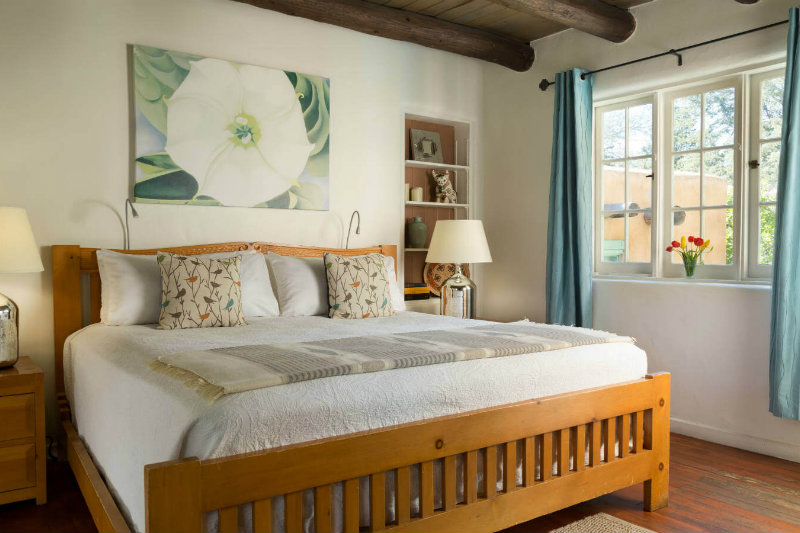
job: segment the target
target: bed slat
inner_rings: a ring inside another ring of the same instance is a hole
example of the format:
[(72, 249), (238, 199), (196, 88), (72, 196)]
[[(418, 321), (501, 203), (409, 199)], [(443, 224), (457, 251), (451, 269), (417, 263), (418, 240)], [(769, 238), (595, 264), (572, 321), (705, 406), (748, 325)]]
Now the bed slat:
[(420, 464), (419, 488), (420, 512), (422, 518), (430, 517), (434, 511), (434, 486), (433, 465), (433, 461), (427, 461)]
[(589, 462), (589, 467), (595, 467), (600, 465), (601, 459), (601, 422), (597, 421), (589, 423), (590, 433)]
[(612, 462), (616, 457), (616, 437), (617, 433), (616, 428), (616, 417), (613, 417), (606, 420), (605, 425), (606, 425), (604, 445), (605, 451), (605, 456), (604, 458), (606, 462)]
[(359, 479), (350, 479), (343, 482), (344, 529), (345, 533), (358, 533), (360, 524), (359, 503)]
[(404, 524), (410, 521), (410, 505), (411, 501), (410, 482), (410, 468), (406, 466), (396, 469), (396, 475), (395, 497), (396, 501), (395, 512), (398, 524)]
[(557, 432), (556, 431), (558, 446), (558, 450), (557, 454), (558, 458), (557, 463), (557, 473), (560, 477), (568, 474), (570, 469), (570, 436), (571, 428), (567, 429), (563, 429)]
[(89, 274), (90, 282), (90, 317), (91, 323), (96, 323), (100, 322), (101, 298), (101, 281), (99, 272), (93, 272)]
[(331, 485), (325, 485), (315, 488), (314, 501), (315, 528), (317, 533), (330, 533), (332, 530), (331, 515)]
[(553, 453), (553, 432), (548, 432), (541, 435), (541, 458), (540, 475), (541, 481), (547, 481), (552, 479)]
[(253, 529), (254, 533), (271, 533), (272, 529), (272, 502), (270, 498), (265, 500), (259, 500), (252, 502), (252, 511)]
[(238, 507), (234, 506), (220, 509), (219, 512), (219, 533), (238, 533)]
[(385, 473), (381, 472), (369, 475), (369, 490), (370, 512), (370, 531), (382, 531), (386, 526), (385, 507)]
[(477, 451), (473, 450), (466, 452), (464, 460), (465, 461), (464, 486), (464, 493), (465, 503), (470, 504), (477, 501), (478, 493), (477, 460)]
[(623, 458), (628, 456), (630, 452), (630, 415), (626, 414), (621, 416), (619, 422), (621, 422), (618, 427), (619, 443), (619, 456)]
[(285, 531), (294, 533), (303, 531), (303, 525), (302, 492), (298, 491), (285, 495)]
[(529, 437), (524, 439), (522, 462), (523, 480), (523, 486), (527, 487), (533, 485), (535, 482), (535, 469), (536, 465), (535, 456), (535, 437)]
[(517, 445), (516, 441), (506, 443), (504, 446), (503, 483), (503, 490), (507, 493), (516, 489), (516, 459)]
[(448, 456), (443, 459), (443, 495), (442, 500), (444, 510), (451, 510), (455, 508), (456, 504), (456, 496), (457, 488), (456, 484), (457, 480), (456, 469), (456, 456)]
[(632, 414), (632, 424), (631, 428), (633, 435), (633, 453), (640, 453), (643, 449), (643, 412), (639, 411)]
[(577, 472), (583, 471), (585, 467), (586, 437), (586, 426), (582, 424), (573, 428), (572, 445), (573, 469)]
[(485, 486), (484, 497), (488, 499), (493, 499), (496, 495), (497, 467), (497, 446), (490, 446), (485, 449), (484, 473)]

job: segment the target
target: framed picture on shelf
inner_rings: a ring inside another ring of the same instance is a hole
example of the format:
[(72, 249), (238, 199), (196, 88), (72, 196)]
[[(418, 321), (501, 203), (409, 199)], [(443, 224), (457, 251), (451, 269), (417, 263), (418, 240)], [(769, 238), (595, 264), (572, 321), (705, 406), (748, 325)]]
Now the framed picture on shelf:
[(443, 163), (440, 135), (438, 132), (414, 129), (409, 129), (411, 150), (413, 159), (417, 161), (422, 161), (436, 163)]

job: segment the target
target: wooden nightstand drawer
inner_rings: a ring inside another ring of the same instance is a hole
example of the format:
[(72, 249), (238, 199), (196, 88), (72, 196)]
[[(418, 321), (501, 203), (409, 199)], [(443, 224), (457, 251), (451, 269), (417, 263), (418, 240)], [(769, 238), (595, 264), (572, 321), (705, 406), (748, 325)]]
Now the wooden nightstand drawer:
[(3, 474), (0, 478), (0, 492), (31, 487), (36, 484), (36, 460), (35, 445), (33, 443), (19, 445), (0, 447), (0, 470)]
[(3, 422), (0, 425), (0, 442), (10, 440), (31, 437), (35, 436), (35, 407), (34, 394), (20, 394), (15, 395), (0, 397), (0, 420)]

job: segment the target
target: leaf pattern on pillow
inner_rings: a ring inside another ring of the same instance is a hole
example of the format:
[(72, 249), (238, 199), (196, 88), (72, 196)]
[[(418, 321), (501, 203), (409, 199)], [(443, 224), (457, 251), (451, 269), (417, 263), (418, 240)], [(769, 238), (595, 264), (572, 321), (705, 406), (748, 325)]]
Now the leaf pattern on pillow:
[(380, 254), (372, 254), (361, 256), (347, 257), (325, 252), (324, 259), (328, 283), (329, 313), (330, 318), (357, 319), (373, 317), (390, 316), (394, 314), (391, 299), (389, 273), (384, 262), (384, 256)]
[(164, 329), (179, 329), (209, 327), (231, 327), (245, 324), (241, 302), (241, 285), (240, 276), (241, 256), (222, 259), (209, 259), (183, 256), (159, 251), (156, 258), (161, 271), (162, 289), (162, 299), (159, 328)]

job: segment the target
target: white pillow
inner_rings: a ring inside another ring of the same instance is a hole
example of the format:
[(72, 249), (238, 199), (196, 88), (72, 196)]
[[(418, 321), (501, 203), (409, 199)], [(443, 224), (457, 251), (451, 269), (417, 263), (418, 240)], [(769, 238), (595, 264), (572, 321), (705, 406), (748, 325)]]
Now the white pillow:
[[(105, 250), (98, 250), (97, 257), (101, 280), (101, 323), (108, 325), (125, 325), (158, 323), (161, 300), (161, 276), (155, 255), (141, 255), (127, 254)], [(262, 254), (256, 251), (242, 251), (205, 254), (198, 257), (213, 258), (241, 255), (242, 261), (240, 273), (241, 281), (243, 312), (246, 318), (261, 316), (278, 316), (279, 312), (278, 304), (272, 290), (265, 258)]]
[(268, 261), (275, 283), (281, 316), (303, 316), (328, 315), (328, 298), (327, 279), (322, 256), (314, 258), (283, 256), (268, 251)]
[[(269, 251), (268, 259), (279, 303), (281, 316), (299, 316), (328, 315), (329, 308), (327, 278), (322, 257), (314, 258), (282, 256)], [(390, 291), (392, 299), (392, 305), (395, 311), (402, 311), (406, 309), (403, 296), (396, 281), (396, 276), (392, 276), (390, 282)], [(385, 268), (394, 273), (394, 261), (392, 257), (385, 256)]]
[(101, 279), (101, 323), (108, 325), (124, 325), (157, 323), (159, 319), (161, 300), (161, 279), (160, 272), (155, 256), (124, 254), (107, 250), (98, 250), (97, 254), (98, 266)]

